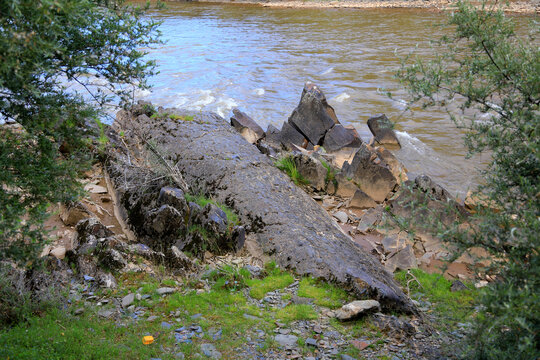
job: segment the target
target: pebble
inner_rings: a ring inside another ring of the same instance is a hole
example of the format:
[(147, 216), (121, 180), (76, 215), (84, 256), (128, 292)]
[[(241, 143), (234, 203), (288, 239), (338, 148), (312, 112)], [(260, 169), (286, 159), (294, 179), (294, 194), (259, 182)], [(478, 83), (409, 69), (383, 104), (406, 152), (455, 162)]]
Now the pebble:
[(333, 217), (334, 217), (340, 221), (342, 223), (347, 223), (348, 219), (348, 215), (343, 211), (339, 211), (335, 213), (334, 212)]
[(213, 359), (220, 359), (221, 357), (221, 353), (218, 351), (217, 350), (213, 344), (201, 344), (200, 346), (201, 350), (205, 356), (209, 357)]
[(159, 316), (151, 315), (153, 316), (149, 316), (147, 319), (148, 322), (151, 322), (159, 318), (157, 317)]
[(293, 346), (297, 343), (298, 337), (293, 335), (287, 335), (279, 334), (275, 336), (274, 339), (280, 346)]
[(133, 303), (135, 299), (135, 295), (132, 293), (131, 293), (122, 298), (122, 299), (121, 303), (123, 308), (125, 308), (129, 306)]
[(309, 338), (305, 340), (305, 344), (311, 346), (317, 347), (317, 340), (312, 338)]
[(159, 295), (162, 295), (174, 293), (176, 290), (176, 289), (168, 287), (161, 287), (163, 288), (159, 288), (156, 290)]
[(161, 323), (161, 327), (164, 329), (169, 329), (173, 326), (169, 323), (164, 321), (164, 322)]

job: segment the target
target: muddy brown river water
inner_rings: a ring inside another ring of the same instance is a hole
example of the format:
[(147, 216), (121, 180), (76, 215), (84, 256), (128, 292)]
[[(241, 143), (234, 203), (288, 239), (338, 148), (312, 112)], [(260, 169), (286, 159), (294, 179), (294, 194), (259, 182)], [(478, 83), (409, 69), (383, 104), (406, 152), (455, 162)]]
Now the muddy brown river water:
[[(250, 115), (265, 128), (270, 124), (281, 127), (299, 101), (302, 88), (306, 81), (313, 81), (322, 88), (342, 123), (355, 126), (364, 140), (369, 141), (370, 134), (365, 121), (373, 114), (384, 113), (395, 122), (403, 148), (394, 152), (412, 174), (426, 173), (456, 195), (462, 195), (479, 181), (478, 170), (486, 160), (477, 159), (465, 160), (462, 136), (442, 109), (406, 111), (407, 97), (393, 74), (400, 65), (399, 58), (414, 49), (422, 57), (432, 56), (428, 41), (442, 35), (442, 29), (435, 25), (445, 20), (444, 13), (407, 9), (281, 9), (242, 5), (226, 5), (171, 2), (165, 9), (151, 11), (150, 16), (163, 22), (161, 28), (166, 44), (151, 50), (149, 56), (158, 62), (160, 73), (150, 81), (154, 86), (152, 92), (137, 94), (142, 98), (164, 106), (214, 111), (228, 119), (234, 107), (238, 107)], [(390, 90), (394, 95), (391, 100), (386, 94)]]

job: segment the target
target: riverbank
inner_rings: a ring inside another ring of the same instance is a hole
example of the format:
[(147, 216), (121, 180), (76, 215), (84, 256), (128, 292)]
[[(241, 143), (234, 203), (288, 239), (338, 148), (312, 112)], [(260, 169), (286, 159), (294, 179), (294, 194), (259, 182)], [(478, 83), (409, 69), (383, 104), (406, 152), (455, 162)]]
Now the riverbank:
[[(357, 9), (395, 9), (399, 8), (416, 9), (422, 9), (434, 11), (444, 11), (451, 10), (454, 1), (446, 0), (421, 0), (401, 1), (367, 0), (348, 0), (332, 1), (316, 0), (302, 1), (294, 0), (290, 1), (286, 0), (225, 0), (221, 1), (211, 0), (199, 0), (196, 2), (207, 3), (246, 4), (251, 4), (271, 8), (346, 8)], [(540, 14), (540, 1), (535, 0), (533, 1), (513, 1), (509, 3), (505, 11), (508, 13), (531, 14)]]

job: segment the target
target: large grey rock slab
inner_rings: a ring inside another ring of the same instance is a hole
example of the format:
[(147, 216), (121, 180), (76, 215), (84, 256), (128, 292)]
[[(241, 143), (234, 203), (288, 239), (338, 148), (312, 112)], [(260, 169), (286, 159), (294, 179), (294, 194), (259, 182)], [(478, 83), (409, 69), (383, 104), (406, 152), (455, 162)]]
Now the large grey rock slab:
[(202, 113), (171, 109), (162, 109), (167, 113), (183, 116), (188, 115), (193, 116), (193, 121), (181, 121), (170, 119), (140, 122), (128, 113), (120, 112), (114, 127), (123, 131), (131, 143), (140, 143), (139, 137), (159, 145), (160, 150), (172, 164), (178, 168), (194, 193), (201, 192), (230, 207), (236, 212), (247, 233), (254, 236), (264, 251), (274, 257), (280, 265), (295, 271), (301, 275), (309, 275), (338, 283), (351, 291), (359, 298), (371, 298), (379, 300), (382, 306), (406, 312), (416, 312), (415, 308), (391, 276), (375, 258), (367, 253), (340, 229), (317, 203), (274, 166), (272, 161), (243, 139), (224, 119), (213, 113)]

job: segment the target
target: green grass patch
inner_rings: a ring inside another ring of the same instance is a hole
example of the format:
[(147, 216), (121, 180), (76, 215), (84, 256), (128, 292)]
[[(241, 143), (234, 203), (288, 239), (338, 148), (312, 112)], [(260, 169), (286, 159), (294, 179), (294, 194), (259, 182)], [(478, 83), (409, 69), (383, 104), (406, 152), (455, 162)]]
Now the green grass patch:
[(302, 320), (313, 320), (318, 318), (318, 314), (310, 305), (304, 304), (292, 304), (280, 309), (276, 313), (276, 318), (283, 322), (288, 323), (293, 321)]
[(159, 322), (154, 324), (145, 322), (131, 324), (126, 327), (118, 327), (114, 321), (104, 320), (91, 313), (78, 317), (71, 316), (66, 312), (58, 310), (52, 310), (40, 317), (32, 317), (28, 321), (8, 330), (0, 331), (0, 358), (5, 359), (127, 359), (155, 358), (170, 359), (173, 357), (164, 354), (159, 345), (171, 347), (173, 339), (162, 334), (156, 337), (156, 341), (150, 345), (142, 345), (142, 337), (146, 334), (156, 334), (160, 328)]
[(320, 159), (321, 164), (324, 166), (327, 171), (327, 173), (325, 177), (325, 182), (327, 185), (331, 182), (335, 184), (333, 185), (337, 185), (336, 174), (336, 170), (324, 160), (322, 159)]
[(285, 172), (291, 179), (296, 185), (307, 185), (310, 183), (299, 173), (292, 156), (287, 156), (277, 160), (274, 164), (277, 168)]
[(405, 271), (397, 272), (394, 277), (405, 289), (409, 280), (409, 287), (412, 298), (417, 300), (428, 301), (432, 303), (436, 312), (449, 322), (453, 324), (467, 319), (474, 312), (475, 298), (478, 294), (478, 290), (468, 284), (470, 290), (465, 290), (453, 292), (450, 290), (452, 282), (446, 279), (440, 274), (431, 274), (419, 269), (411, 269), (411, 274), (419, 281), (411, 280), (413, 278)]
[(203, 195), (197, 195), (185, 194), (185, 199), (189, 202), (193, 202), (197, 204), (203, 208), (209, 203), (213, 204), (217, 206), (222, 210), (223, 210), (227, 217), (229, 224), (234, 226), (239, 224), (239, 219), (237, 214), (230, 208), (225, 205), (218, 202), (213, 199), (206, 197)]
[(298, 296), (310, 298), (314, 299), (315, 304), (333, 309), (341, 307), (348, 298), (347, 292), (331, 284), (322, 281), (318, 281), (309, 277), (305, 277), (299, 282)]
[(262, 279), (251, 279), (246, 283), (251, 287), (250, 291), (250, 295), (254, 298), (259, 300), (263, 298), (266, 293), (278, 289), (284, 288), (293, 283), (294, 279), (292, 275), (287, 273), (278, 274), (270, 275)]

